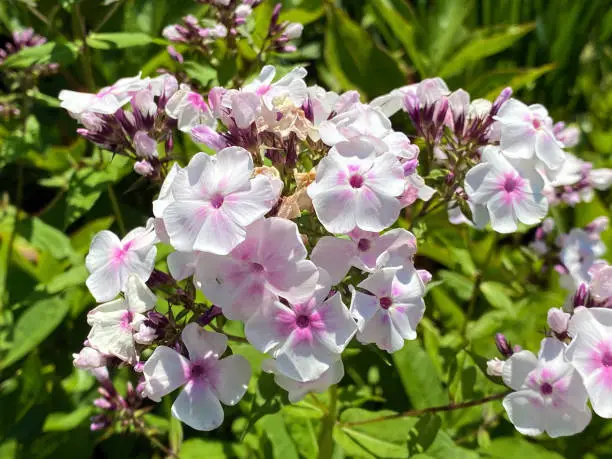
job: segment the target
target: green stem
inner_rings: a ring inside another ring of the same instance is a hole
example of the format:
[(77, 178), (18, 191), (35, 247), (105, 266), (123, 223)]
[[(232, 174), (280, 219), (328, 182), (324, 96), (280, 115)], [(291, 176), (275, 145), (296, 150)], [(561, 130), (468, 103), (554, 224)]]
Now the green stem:
[(379, 417), (361, 421), (357, 421), (344, 423), (340, 423), (340, 426), (347, 427), (374, 423), (406, 417), (419, 417), (425, 414), (430, 413), (445, 412), (477, 406), (486, 403), (504, 398), (509, 392), (507, 391), (479, 399), (460, 403), (452, 403), (447, 405), (432, 407), (422, 409), (410, 410), (400, 413)]
[(318, 459), (329, 459), (332, 457), (334, 448), (333, 435), (333, 430), (336, 423), (337, 411), (337, 406), (338, 392), (337, 385), (332, 385), (329, 390), (330, 400), (327, 412), (321, 423), (321, 430), (319, 436), (319, 450)]
[(74, 12), (77, 23), (77, 28), (82, 39), (82, 47), (81, 60), (87, 87), (90, 91), (94, 91), (96, 88), (95, 80), (93, 74), (90, 49), (87, 44), (87, 34), (85, 21), (81, 13), (79, 3), (74, 4)]
[(112, 207), (122, 236), (125, 236), (126, 232), (126, 228), (123, 219), (119, 205), (116, 194), (115, 194), (114, 190), (109, 183), (107, 188)]

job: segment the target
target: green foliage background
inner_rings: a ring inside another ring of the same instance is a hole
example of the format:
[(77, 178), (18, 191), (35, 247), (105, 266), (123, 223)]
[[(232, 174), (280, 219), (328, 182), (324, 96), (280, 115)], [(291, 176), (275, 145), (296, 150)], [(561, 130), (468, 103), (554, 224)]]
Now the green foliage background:
[[(266, 0), (255, 12), (253, 41), (239, 43), (239, 56), (230, 56), (221, 44), (210, 61), (191, 59), (183, 67), (170, 60), (160, 30), (188, 13), (199, 14), (207, 8), (190, 0), (129, 0), (104, 2), (91, 0), (6, 0), (0, 3), (0, 31), (5, 35), (28, 25), (49, 38), (50, 44), (14, 56), (1, 67), (3, 71), (51, 61), (61, 63), (61, 71), (20, 95), (5, 80), (1, 99), (24, 102), (25, 120), (0, 122), (0, 458), (151, 457), (162, 453), (137, 435), (111, 436), (88, 432), (96, 393), (93, 377), (73, 369), (70, 354), (79, 350), (87, 333), (85, 314), (94, 304), (85, 287), (84, 256), (94, 233), (107, 227), (118, 233), (145, 223), (156, 188), (140, 182), (126, 159), (96, 149), (75, 134), (76, 124), (59, 106), (55, 96), (64, 88), (89, 92), (141, 71), (152, 76), (160, 66), (183, 73), (203, 89), (245, 80), (259, 69), (255, 58), (274, 3)], [(415, 229), (420, 239), (418, 266), (435, 272), (426, 300), (427, 314), (420, 327), (420, 337), (389, 358), (368, 347), (352, 347), (345, 353), (346, 376), (339, 387), (337, 407), (328, 407), (329, 393), (289, 406), (284, 395), (258, 369), (263, 356), (243, 344), (232, 349), (248, 357), (256, 373), (243, 403), (226, 411), (226, 421), (220, 430), (203, 435), (170, 419), (168, 400), (146, 416), (162, 442), (172, 446), (182, 458), (269, 457), (286, 459), (325, 456), (331, 440), (336, 444), (332, 457), (511, 458), (612, 457), (612, 425), (596, 417), (584, 433), (571, 439), (530, 439), (517, 435), (498, 402), (446, 413), (357, 425), (348, 424), (416, 408), (473, 400), (505, 389), (483, 373), (483, 360), (496, 355), (492, 334), (500, 331), (525, 348), (536, 350), (543, 333), (547, 308), (561, 305), (565, 298), (555, 274), (536, 275), (542, 262), (524, 249), (530, 234), (500, 236), (449, 225), (445, 212), (434, 213)], [(612, 10), (608, 1), (536, 0), (371, 0), (359, 1), (285, 0), (282, 18), (306, 25), (298, 52), (266, 59), (285, 70), (299, 63), (308, 66), (310, 81), (338, 91), (359, 89), (366, 100), (425, 77), (442, 76), (452, 89), (465, 88), (474, 97), (495, 97), (504, 86), (512, 86), (521, 100), (546, 104), (555, 120), (577, 122), (584, 134), (576, 152), (599, 167), (610, 167), (612, 138)], [(595, 216), (610, 215), (611, 193), (603, 192), (590, 203), (556, 211), (554, 218), (563, 230), (589, 223)], [(198, 148), (186, 137), (177, 140), (178, 159), (183, 164)], [(408, 120), (398, 115), (397, 128), (409, 131)], [(116, 379), (121, 388), (129, 373), (120, 371)], [(160, 268), (170, 248), (159, 249)], [(603, 236), (612, 248), (612, 231)]]

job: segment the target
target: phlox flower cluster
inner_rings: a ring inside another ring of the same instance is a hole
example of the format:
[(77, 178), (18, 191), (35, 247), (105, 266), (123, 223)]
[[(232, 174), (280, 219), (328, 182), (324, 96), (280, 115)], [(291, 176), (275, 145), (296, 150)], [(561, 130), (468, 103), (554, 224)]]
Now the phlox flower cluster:
[[(493, 360), (488, 367), (515, 391), (503, 401), (510, 420), (524, 434), (570, 435), (582, 431), (591, 419), (587, 398), (597, 414), (609, 417), (608, 333), (611, 267), (601, 261), (603, 220), (554, 239), (552, 221), (544, 219), (552, 202), (550, 193), (563, 178), (564, 169), (573, 156), (564, 149), (576, 143), (576, 131), (554, 123), (543, 106), (523, 104), (506, 88), (495, 101), (473, 100), (463, 89), (451, 92), (439, 77), (404, 87), (364, 104), (356, 90), (340, 94), (306, 83), (307, 71), (299, 66), (280, 76), (274, 66), (265, 65), (257, 77), (239, 87), (213, 87), (205, 96), (168, 74), (153, 78), (125, 78), (95, 94), (61, 92), (62, 105), (84, 126), (79, 133), (103, 148), (133, 157), (137, 174), (159, 179), (161, 187), (146, 224), (121, 237), (104, 230), (94, 237), (86, 260), (88, 289), (100, 304), (87, 315), (91, 329), (84, 348), (75, 358), (75, 365), (97, 372), (120, 361), (141, 375), (137, 395), (155, 401), (181, 388), (172, 408), (172, 415), (198, 430), (213, 430), (223, 423), (223, 405), (235, 405), (246, 393), (253, 368), (238, 354), (227, 355), (230, 335), (222, 330), (227, 321), (240, 321), (241, 339), (269, 357), (262, 366), (295, 403), (311, 392), (323, 391), (344, 377), (342, 354), (352, 340), (393, 353), (415, 338), (426, 307), (424, 297), (432, 274), (414, 265), (418, 239), (402, 225), (402, 214), (410, 218), (441, 206), (449, 208), (452, 220), (511, 234), (522, 225), (539, 225), (532, 248), (551, 257), (573, 294), (565, 307), (549, 313), (550, 332), (537, 356), (498, 340), (506, 360)], [(183, 163), (170, 163), (173, 138), (183, 133), (206, 148)], [(187, 43), (192, 36), (204, 37), (198, 22), (187, 18), (184, 26), (170, 26), (165, 35), (173, 41)], [(409, 115), (417, 137), (394, 130), (390, 117), (402, 109)], [(269, 35), (291, 37), (289, 24), (279, 25), (277, 7)], [(165, 260), (157, 259), (156, 243), (166, 243), (172, 250)], [(231, 2), (233, 22), (242, 4)], [(161, 159), (157, 144), (164, 143), (166, 155)], [(596, 189), (597, 174), (585, 178)], [(220, 12), (231, 3), (214, 2)]]

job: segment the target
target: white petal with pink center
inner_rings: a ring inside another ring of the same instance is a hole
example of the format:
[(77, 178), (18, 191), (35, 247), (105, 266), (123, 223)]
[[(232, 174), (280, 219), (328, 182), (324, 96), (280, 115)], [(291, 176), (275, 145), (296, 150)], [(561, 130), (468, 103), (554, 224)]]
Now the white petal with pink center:
[(103, 354), (112, 355), (128, 363), (133, 364), (137, 362), (138, 358), (135, 345), (134, 336), (145, 319), (144, 313), (154, 308), (156, 301), (156, 297), (136, 274), (130, 274), (127, 281), (125, 297), (99, 305), (88, 313), (87, 320), (92, 327), (88, 336), (89, 345)]
[(169, 117), (177, 120), (179, 130), (186, 132), (190, 132), (193, 127), (201, 125), (207, 126), (213, 129), (216, 127), (216, 119), (212, 113), (208, 105), (201, 95), (193, 91), (186, 85), (181, 85), (181, 87), (167, 102), (165, 109)]
[(321, 160), (317, 167), (316, 181), (309, 186), (307, 191), (312, 200), (318, 218), (328, 231), (335, 233), (348, 233), (357, 227), (366, 231), (380, 231), (393, 224), (398, 218), (401, 206), (397, 198), (404, 190), (404, 176), (402, 167), (396, 157), (390, 153), (384, 153), (378, 156), (372, 144), (358, 139), (339, 143), (332, 148), (326, 157)]
[(568, 359), (582, 377), (594, 411), (600, 416), (606, 418), (612, 418), (612, 310), (605, 308), (578, 308), (570, 321), (568, 333), (573, 337), (566, 354)]
[(146, 227), (137, 227), (120, 240), (112, 231), (104, 230), (96, 234), (92, 240), (89, 252), (85, 259), (85, 263), (90, 275), (86, 280), (86, 284), (94, 298), (99, 302), (108, 301), (117, 296), (119, 292), (125, 289), (129, 275), (134, 274), (145, 281), (149, 278), (154, 266), (157, 250), (155, 246), (157, 239), (153, 219), (149, 219)]
[(535, 156), (540, 160), (550, 169), (558, 169), (564, 161), (563, 145), (556, 139), (552, 129), (552, 122), (546, 109), (540, 105), (534, 105), (528, 106), (515, 99), (511, 99), (503, 104), (495, 118), (500, 124), (500, 145), (502, 150), (508, 157), (528, 159)]
[(354, 291), (351, 303), (351, 313), (357, 322), (359, 329), (357, 339), (364, 344), (375, 343), (379, 348), (391, 353), (399, 350), (403, 347), (405, 338), (411, 340), (416, 338), (416, 328), (424, 313), (425, 307), (423, 299), (425, 288), (421, 279), (411, 262), (406, 260), (404, 266), (386, 267), (377, 270), (357, 286), (369, 292)]
[(195, 279), (196, 284), (212, 303), (223, 309), (224, 315), (230, 319), (246, 321), (264, 304), (276, 301), (281, 296), (291, 302), (298, 302), (311, 296), (315, 288), (319, 274), (313, 262), (306, 260), (307, 252), (295, 223), (285, 219), (274, 217), (255, 222), (246, 228), (246, 239), (225, 256), (203, 253), (198, 256)]
[(343, 303), (340, 294), (337, 293), (326, 299), (330, 288), (326, 285), (319, 285), (313, 297), (299, 304), (287, 305), (277, 301), (260, 308), (245, 325), (245, 333), (249, 342), (261, 352), (268, 353), (276, 359), (276, 367), (283, 375), (300, 382), (312, 381), (318, 378), (336, 362), (340, 359), (340, 355), (358, 328)]
[(342, 360), (338, 360), (331, 365), (320, 377), (314, 380), (305, 382), (297, 381), (286, 376), (279, 372), (276, 366), (276, 361), (272, 359), (267, 359), (262, 364), (262, 368), (265, 372), (274, 374), (275, 383), (288, 392), (288, 398), (291, 403), (296, 403), (303, 399), (309, 393), (323, 393), (332, 385), (339, 383), (344, 376), (344, 368)]
[(317, 266), (325, 269), (329, 274), (333, 285), (339, 283), (353, 266), (363, 271), (371, 272), (382, 263), (381, 256), (391, 253), (404, 246), (408, 248), (407, 256), (411, 258), (416, 252), (416, 239), (413, 234), (404, 229), (398, 228), (386, 232), (382, 234), (355, 229), (349, 233), (349, 239), (327, 236), (322, 237), (312, 251), (311, 259)]
[(503, 405), (510, 420), (518, 431), (525, 435), (538, 435), (545, 432), (551, 437), (569, 436), (583, 431), (591, 420), (591, 412), (587, 405), (587, 392), (579, 375), (571, 364), (566, 361), (564, 354), (566, 345), (554, 338), (544, 338), (538, 357), (528, 351), (521, 351), (512, 355), (502, 366), (502, 376), (505, 383), (515, 391), (504, 398)]
[(195, 323), (189, 323), (182, 332), (182, 339), (189, 354), (189, 358), (166, 346), (158, 346), (144, 365), (143, 372), (145, 379), (145, 394), (153, 400), (158, 401), (164, 396), (184, 385), (184, 387), (172, 406), (172, 415), (194, 429), (206, 431), (218, 428), (223, 421), (224, 416), (221, 404), (232, 406), (238, 403), (246, 391), (251, 375), (250, 365), (243, 356), (233, 355), (223, 359), (219, 359), (227, 347), (227, 336), (218, 333), (205, 331)]
[(473, 204), (487, 206), (492, 228), (496, 231), (502, 233), (509, 233), (517, 230), (517, 220), (528, 225), (536, 224), (544, 218), (548, 210), (548, 202), (542, 192), (545, 183), (542, 177), (530, 162), (512, 162), (504, 157), (498, 147), (488, 146), (484, 148), (481, 162), (468, 171), (465, 180), (464, 188)]
[(259, 175), (252, 179), (253, 162), (249, 152), (239, 147), (230, 147), (222, 150), (213, 156), (201, 153), (196, 154), (185, 169), (178, 171), (172, 185), (172, 193), (174, 200), (165, 207), (162, 217), (172, 245), (179, 251), (188, 252), (193, 250), (226, 255), (246, 238), (246, 227), (264, 216), (274, 205), (276, 197), (272, 184), (266, 177)]

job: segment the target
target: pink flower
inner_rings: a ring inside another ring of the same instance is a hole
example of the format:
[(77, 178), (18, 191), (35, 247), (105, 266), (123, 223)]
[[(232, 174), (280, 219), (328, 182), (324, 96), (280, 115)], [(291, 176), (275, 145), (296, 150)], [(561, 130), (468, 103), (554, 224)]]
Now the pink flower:
[(374, 343), (381, 349), (391, 353), (399, 350), (403, 347), (405, 339), (412, 340), (416, 338), (416, 328), (423, 315), (425, 308), (423, 298), (425, 291), (424, 284), (411, 262), (407, 261), (404, 266), (386, 267), (379, 269), (360, 283), (358, 287), (369, 292), (354, 291), (351, 303), (351, 313), (356, 320), (359, 328), (357, 339), (363, 344)]
[(297, 67), (293, 69), (274, 83), (272, 82), (276, 74), (276, 68), (271, 65), (266, 65), (262, 69), (259, 75), (241, 88), (241, 92), (253, 93), (260, 97), (268, 109), (273, 108), (275, 99), (281, 100), (287, 98), (296, 106), (301, 106), (308, 96), (306, 83), (303, 81), (308, 72), (302, 67)]
[(85, 113), (113, 114), (131, 100), (132, 94), (147, 87), (150, 82), (149, 78), (141, 79), (140, 74), (134, 77), (120, 79), (112, 85), (104, 88), (95, 94), (77, 92), (69, 90), (62, 90), (58, 97), (61, 102), (60, 106), (75, 115), (81, 115)]
[(249, 152), (239, 147), (228, 147), (213, 156), (202, 153), (196, 154), (185, 169), (177, 172), (171, 185), (171, 195), (174, 200), (165, 206), (157, 206), (163, 208), (163, 220), (171, 242), (175, 249), (186, 252), (194, 250), (226, 255), (246, 238), (246, 226), (263, 217), (274, 205), (277, 197), (269, 179), (261, 174), (251, 179), (253, 163)]
[(560, 167), (564, 160), (563, 144), (556, 139), (552, 129), (552, 122), (545, 107), (541, 105), (527, 105), (515, 99), (509, 99), (500, 109), (495, 119), (501, 124), (501, 134), (500, 145), (502, 150), (508, 157), (528, 159), (535, 155), (541, 161), (550, 169), (556, 169)]
[(591, 276), (590, 293), (595, 301), (599, 302), (605, 302), (610, 299), (612, 299), (612, 266), (611, 266), (605, 262), (597, 262), (590, 268), (589, 273)]
[(130, 364), (135, 364), (139, 358), (136, 351), (134, 334), (139, 331), (140, 326), (145, 320), (144, 313), (154, 308), (156, 301), (156, 297), (138, 276), (131, 273), (127, 281), (125, 298), (121, 298), (99, 305), (88, 313), (87, 320), (92, 327), (88, 336), (89, 345), (101, 353), (114, 356)]
[(567, 358), (582, 377), (594, 411), (600, 416), (606, 418), (612, 418), (612, 310), (605, 308), (577, 308), (569, 324), (569, 333), (573, 338), (566, 352)]
[(79, 353), (73, 353), (73, 364), (76, 368), (86, 370), (91, 370), (99, 368), (105, 367), (109, 356), (104, 354), (97, 350), (91, 347), (85, 345)]
[(367, 272), (371, 272), (382, 263), (381, 256), (387, 255), (401, 247), (407, 247), (407, 257), (412, 257), (416, 251), (416, 239), (413, 234), (406, 230), (397, 228), (389, 231), (381, 235), (356, 229), (349, 233), (349, 239), (325, 236), (318, 241), (311, 254), (311, 259), (316, 265), (325, 269), (330, 275), (331, 283), (335, 285), (341, 281), (348, 272), (351, 266)]
[(86, 280), (86, 284), (96, 301), (101, 302), (112, 300), (120, 291), (125, 289), (128, 277), (132, 273), (146, 281), (153, 270), (157, 251), (155, 245), (157, 238), (151, 218), (145, 227), (138, 227), (131, 231), (121, 240), (111, 231), (103, 230), (96, 234), (92, 240), (89, 252), (85, 259), (85, 263), (90, 275)]
[(342, 301), (340, 294), (336, 293), (326, 299), (330, 287), (320, 284), (311, 298), (301, 303), (287, 305), (277, 301), (260, 308), (245, 325), (245, 334), (250, 343), (260, 351), (269, 354), (276, 359), (276, 367), (280, 373), (292, 379), (302, 382), (312, 381), (318, 378), (336, 362), (358, 328)]
[(486, 205), (491, 221), (491, 225), (494, 230), (501, 233), (509, 233), (517, 230), (517, 220), (528, 225), (539, 223), (545, 216), (548, 210), (548, 202), (542, 193), (544, 182), (543, 178), (535, 169), (532, 164), (512, 162), (505, 158), (497, 147), (489, 146), (483, 150), (482, 162), (468, 171), (465, 180), (465, 190), (472, 202), (477, 205)]
[(223, 309), (224, 315), (230, 319), (247, 321), (262, 305), (276, 301), (279, 295), (293, 303), (312, 296), (318, 277), (318, 271), (314, 263), (306, 259), (307, 253), (295, 222), (275, 217), (257, 221), (246, 228), (246, 239), (236, 247), (226, 256), (202, 253), (197, 257), (195, 281), (197, 285), (211, 302)]
[(288, 392), (288, 398), (291, 403), (296, 403), (303, 399), (309, 393), (323, 393), (331, 386), (340, 382), (344, 376), (344, 368), (342, 360), (338, 360), (334, 363), (318, 378), (312, 381), (302, 382), (294, 380), (284, 375), (278, 371), (275, 360), (269, 359), (262, 362), (262, 368), (265, 372), (274, 374), (274, 379), (277, 385)]
[(373, 146), (367, 142), (359, 140), (337, 143), (319, 163), (317, 167), (316, 181), (309, 186), (307, 191), (312, 200), (318, 218), (328, 231), (335, 233), (348, 233), (356, 227), (366, 231), (380, 231), (393, 224), (398, 218), (401, 206), (397, 198), (404, 190), (404, 172), (399, 162), (393, 154), (387, 152), (377, 157)]
[(544, 338), (538, 357), (527, 351), (516, 352), (503, 364), (502, 373), (505, 384), (516, 391), (506, 396), (502, 402), (511, 422), (520, 433), (533, 436), (546, 432), (551, 437), (569, 436), (583, 431), (591, 420), (591, 412), (586, 404), (587, 400), (587, 393), (579, 375), (564, 358), (565, 345), (554, 338)]
[(188, 86), (182, 85), (180, 89), (169, 99), (166, 105), (166, 112), (170, 118), (177, 119), (179, 131), (188, 132), (196, 126), (203, 125), (213, 129), (216, 127), (216, 120), (204, 98), (196, 92), (190, 90)]
[(146, 396), (155, 401), (159, 401), (163, 397), (179, 387), (185, 386), (172, 405), (172, 415), (184, 423), (197, 430), (209, 431), (217, 428), (222, 424), (224, 415), (221, 403), (230, 406), (236, 405), (246, 392), (251, 375), (251, 369), (247, 360), (239, 355), (232, 355), (223, 359), (219, 359), (227, 347), (227, 337), (223, 334), (205, 331), (194, 323), (189, 323), (180, 335), (189, 355), (189, 360), (168, 346), (158, 346), (145, 364), (143, 370)]

